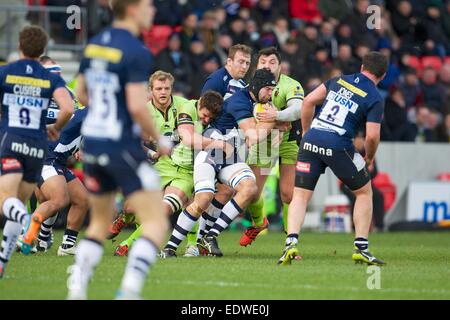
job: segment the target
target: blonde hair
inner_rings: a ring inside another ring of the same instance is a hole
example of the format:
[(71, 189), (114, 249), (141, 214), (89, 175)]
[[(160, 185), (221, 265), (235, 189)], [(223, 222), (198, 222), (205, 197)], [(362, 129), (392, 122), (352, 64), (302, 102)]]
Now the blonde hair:
[(149, 84), (150, 88), (153, 88), (153, 84), (155, 80), (162, 81), (169, 80), (172, 86), (174, 82), (174, 77), (170, 73), (162, 71), (163, 70), (158, 70), (151, 75), (149, 79)]

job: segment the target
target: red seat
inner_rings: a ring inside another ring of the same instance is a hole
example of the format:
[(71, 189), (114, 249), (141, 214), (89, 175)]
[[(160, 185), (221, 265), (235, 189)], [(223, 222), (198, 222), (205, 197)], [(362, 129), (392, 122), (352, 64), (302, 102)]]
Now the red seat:
[(160, 51), (166, 48), (168, 44), (168, 39), (170, 35), (171, 35), (173, 31), (171, 26), (165, 25), (154, 25), (151, 29), (143, 32), (144, 41), (146, 45), (151, 51), (153, 55), (157, 55)]
[(426, 68), (430, 67), (439, 72), (442, 66), (442, 61), (440, 57), (436, 56), (425, 56), (421, 58), (421, 61), (424, 68)]
[(444, 60), (444, 63), (445, 65), (450, 64), (450, 56), (446, 56)]
[(437, 177), (439, 181), (450, 181), (450, 172), (444, 172), (446, 173), (442, 173), (437, 176), (439, 177)]
[(405, 64), (410, 67), (416, 69), (417, 73), (418, 76), (420, 77), (422, 73), (423, 67), (421, 60), (417, 57), (412, 55), (408, 55), (406, 61), (404, 61)]
[(396, 198), (396, 187), (393, 183), (390, 177), (387, 173), (381, 172), (379, 172), (375, 178), (373, 180), (373, 184), (382, 192), (384, 199), (384, 208), (386, 212), (392, 207), (395, 202)]

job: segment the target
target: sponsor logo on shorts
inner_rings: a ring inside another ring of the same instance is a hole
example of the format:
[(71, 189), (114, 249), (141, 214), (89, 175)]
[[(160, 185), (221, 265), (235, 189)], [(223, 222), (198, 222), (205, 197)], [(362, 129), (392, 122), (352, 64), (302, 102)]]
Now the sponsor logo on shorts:
[(22, 154), (26, 156), (42, 159), (44, 158), (44, 153), (45, 155), (44, 149), (40, 148), (31, 147), (26, 144), (25, 142), (23, 143), (12, 142), (11, 146), (11, 150), (14, 152)]
[(298, 161), (296, 165), (296, 170), (300, 172), (309, 173), (310, 173), (310, 169), (311, 165), (310, 163), (306, 163), (304, 162)]
[(16, 159), (12, 158), (6, 158), (2, 159), (2, 169), (3, 171), (7, 171), (19, 169), (22, 167), (20, 162)]
[(333, 153), (332, 149), (328, 148), (320, 147), (310, 143), (305, 142), (303, 145), (303, 149), (308, 151), (322, 155), (331, 156), (333, 155)]

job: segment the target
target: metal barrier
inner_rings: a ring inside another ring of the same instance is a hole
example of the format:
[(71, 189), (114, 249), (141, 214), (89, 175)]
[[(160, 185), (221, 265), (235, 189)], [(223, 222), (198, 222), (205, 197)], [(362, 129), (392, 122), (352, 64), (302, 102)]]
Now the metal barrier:
[[(6, 14), (6, 21), (4, 28), (1, 32), (6, 34), (6, 41), (0, 41), (0, 49), (6, 49), (7, 53), (7, 56), (16, 50), (17, 44), (12, 38), (14, 25), (13, 23), (14, 19), (13, 14), (22, 14), (26, 17), (31, 15), (39, 21), (35, 24), (40, 24), (53, 40), (51, 33), (51, 14), (59, 14), (66, 15), (68, 19), (70, 15), (67, 11), (67, 7), (54, 7), (30, 5), (4, 5), (0, 4), (0, 11), (2, 14)], [(79, 54), (84, 48), (88, 40), (87, 9), (80, 7), (80, 17), (81, 29), (76, 31), (75, 43), (71, 44), (63, 43), (57, 43), (53, 41), (49, 41), (48, 49), (57, 50), (72, 51)]]

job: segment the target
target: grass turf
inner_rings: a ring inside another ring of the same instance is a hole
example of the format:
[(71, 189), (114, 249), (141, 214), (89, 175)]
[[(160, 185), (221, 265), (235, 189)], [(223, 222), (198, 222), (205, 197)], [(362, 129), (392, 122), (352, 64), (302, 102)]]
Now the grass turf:
[[(304, 258), (288, 266), (276, 266), (283, 247), (284, 233), (271, 233), (259, 237), (253, 245), (246, 248), (238, 246), (240, 233), (226, 232), (218, 239), (225, 256), (221, 258), (204, 257), (196, 258), (182, 258), (184, 246), (179, 250), (179, 258), (159, 261), (152, 270), (145, 286), (143, 296), (147, 299), (330, 299), (450, 299), (450, 238), (448, 232), (426, 233), (388, 233), (371, 235), (371, 251), (388, 263), (381, 270), (381, 289), (368, 290), (367, 283), (369, 276), (367, 266), (355, 265), (351, 260), (353, 235), (339, 234), (306, 233), (301, 236), (300, 254)], [(73, 261), (73, 257), (56, 257), (56, 251), (63, 235), (58, 231), (55, 236), (55, 244), (49, 252), (26, 256), (15, 253), (0, 284), (0, 299), (64, 299), (66, 295), (67, 268)], [(89, 299), (112, 299), (119, 285), (126, 262), (125, 258), (112, 256), (114, 247), (109, 240), (105, 246), (105, 254), (89, 287)], [(128, 235), (124, 233), (118, 239), (123, 239)]]

